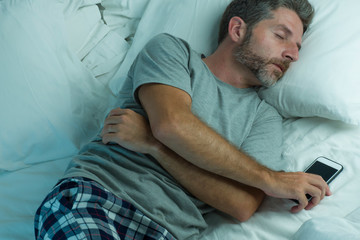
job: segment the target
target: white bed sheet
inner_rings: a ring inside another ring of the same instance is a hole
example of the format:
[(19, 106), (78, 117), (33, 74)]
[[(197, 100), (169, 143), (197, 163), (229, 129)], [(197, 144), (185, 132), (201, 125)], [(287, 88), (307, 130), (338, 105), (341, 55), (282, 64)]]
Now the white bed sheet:
[(71, 158), (66, 158), (42, 163), (16, 171), (0, 174), (0, 189), (1, 193), (0, 204), (0, 240), (26, 240), (35, 238), (34, 229), (34, 216), (37, 209), (40, 204), (51, 189), (61, 177)]
[[(98, 132), (112, 100), (112, 95), (107, 85), (113, 71), (121, 62), (128, 49), (126, 41), (109, 30), (102, 22), (99, 10), (96, 4), (99, 0), (89, 0), (75, 1), (66, 0), (58, 1), (36, 0), (10, 0), (0, 2), (0, 105), (1, 114), (0, 123), (2, 130), (0, 136), (0, 172), (16, 170), (40, 162), (66, 157), (76, 153), (81, 146), (86, 143)], [(88, 19), (81, 23), (78, 18)], [(76, 36), (72, 36), (72, 32), (79, 32)]]
[(333, 195), (324, 199), (317, 207), (311, 210), (293, 214), (288, 211), (294, 203), (289, 200), (284, 200), (267, 197), (259, 210), (249, 221), (242, 223), (221, 214), (212, 213), (207, 216), (207, 220), (210, 226), (206, 231), (203, 239), (211, 240), (222, 239), (236, 240), (243, 239), (260, 240), (264, 239), (271, 240), (281, 240), (289, 239), (294, 235), (304, 222), (312, 218), (329, 217), (336, 217), (343, 218), (355, 210), (360, 207), (359, 197), (360, 199), (360, 176), (358, 172), (360, 169), (360, 127), (345, 124), (341, 122), (328, 120), (319, 118), (303, 118), (299, 119), (289, 119), (284, 122), (284, 148), (283, 157), (289, 163), (288, 170), (301, 171), (316, 158), (319, 156), (325, 156), (341, 163), (344, 167), (343, 172), (329, 185)]
[[(220, 213), (212, 213), (206, 216), (209, 226), (201, 239), (209, 240), (226, 239), (277, 240), (290, 239), (306, 220), (332, 216), (342, 219), (360, 207), (360, 185), (360, 175), (356, 173), (360, 168), (360, 127), (348, 125), (340, 122), (317, 118), (306, 118), (294, 120), (285, 120), (284, 125), (284, 152), (283, 156), (289, 163), (289, 170), (302, 170), (314, 159), (320, 155), (326, 156), (343, 164), (345, 170), (330, 185), (333, 195), (325, 199), (315, 209), (294, 214), (288, 211), (294, 203), (289, 200), (283, 200), (271, 198), (266, 198), (259, 210), (249, 221), (242, 223), (238, 222), (232, 218)], [(20, 170), (0, 175), (0, 187), (1, 191), (0, 206), (0, 239), (29, 239), (33, 237), (33, 219), (35, 211), (45, 196), (61, 176), (71, 158), (66, 158), (39, 164)]]
[(322, 240), (334, 240), (343, 239), (356, 240), (360, 240), (360, 207), (344, 218), (334, 217), (319, 217), (313, 218), (305, 222), (292, 238), (292, 240), (307, 240), (311, 239)]

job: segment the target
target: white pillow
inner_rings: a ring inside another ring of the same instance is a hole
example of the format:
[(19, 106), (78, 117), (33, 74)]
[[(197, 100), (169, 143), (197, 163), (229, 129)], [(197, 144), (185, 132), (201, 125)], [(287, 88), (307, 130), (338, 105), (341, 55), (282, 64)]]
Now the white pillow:
[[(64, 5), (63, 6), (64, 10), (63, 12), (65, 20), (65, 34), (70, 50), (77, 53), (84, 47), (84, 44), (89, 41), (89, 38), (94, 30), (101, 21), (101, 16), (100, 11), (97, 5), (102, 0), (79, 0), (75, 1), (69, 0), (63, 0)], [(85, 56), (79, 56), (81, 59)]]
[(136, 18), (141, 18), (145, 9), (147, 5), (150, 0), (101, 0), (101, 4), (104, 8), (104, 12), (113, 13), (116, 18), (115, 14), (116, 12), (119, 17)]
[(303, 47), (300, 52), (300, 56), (299, 61), (293, 64), (280, 82), (273, 87), (260, 92), (260, 96), (276, 108), (284, 117), (309, 117), (316, 116), (336, 120), (340, 120), (351, 124), (360, 125), (360, 61), (358, 60), (360, 51), (360, 30), (359, 26), (360, 18), (358, 11), (360, 8), (360, 1), (356, 0), (344, 0), (340, 1), (328, 0), (310, 0), (316, 11), (312, 24), (303, 39)]
[[(261, 97), (274, 106), (284, 117), (306, 117), (317, 116), (356, 124), (360, 124), (360, 75), (358, 71), (360, 63), (357, 59), (360, 49), (360, 29), (358, 25), (360, 18), (358, 11), (360, 7), (360, 1), (354, 0), (335, 1), (331, 0), (311, 0), (316, 12), (313, 23), (305, 35), (299, 61), (292, 65), (289, 71), (275, 87), (260, 92)], [(117, 74), (118, 78), (125, 76), (131, 64), (139, 52), (149, 39), (161, 32), (166, 32), (187, 40), (193, 48), (208, 55), (216, 48), (218, 25), (220, 17), (230, 0), (223, 1), (203, 0), (169, 0), (165, 1), (159, 0), (151, 0), (137, 29), (133, 44), (128, 53), (121, 68)], [(113, 81), (112, 86), (117, 92), (121, 85), (121, 81)]]
[(64, 15), (65, 21), (65, 34), (68, 46), (72, 52), (76, 53), (78, 57), (97, 79), (101, 81), (106, 85), (118, 69), (126, 54), (129, 47), (128, 43), (123, 37), (112, 31), (109, 26), (105, 24), (101, 17), (100, 10), (97, 4), (101, 3), (101, 0), (63, 0)]
[(37, 163), (66, 157), (75, 154), (82, 145), (86, 143), (97, 133), (106, 113), (110, 94), (106, 86), (99, 82), (69, 49), (64, 35), (65, 27), (62, 3), (58, 1), (38, 0), (15, 0), (11, 1), (0, 1), (0, 76), (1, 80), (0, 99), (1, 116), (0, 121), (1, 130), (0, 139), (0, 169), (11, 171)]
[(126, 39), (131, 43), (132, 39), (134, 35), (138, 24), (143, 14), (144, 10), (149, 2), (149, 0), (102, 0), (101, 5), (103, 8), (103, 18), (106, 23), (110, 28), (110, 29), (114, 31)]
[[(217, 45), (218, 30), (221, 17), (225, 9), (232, 0), (213, 1), (215, 0), (169, 0), (165, 1), (161, 0), (151, 0), (149, 3), (139, 24), (132, 44), (122, 65), (116, 75), (120, 78), (126, 75), (132, 63), (139, 52), (152, 37), (165, 32), (181, 38), (189, 42), (192, 48), (206, 55), (208, 55), (214, 51)], [(123, 82), (118, 80), (111, 83), (111, 88), (118, 92)]]

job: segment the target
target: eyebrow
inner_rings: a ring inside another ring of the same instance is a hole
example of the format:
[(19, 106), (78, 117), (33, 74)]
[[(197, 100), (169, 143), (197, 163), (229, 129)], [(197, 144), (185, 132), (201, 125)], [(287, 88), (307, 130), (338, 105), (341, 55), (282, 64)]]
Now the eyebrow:
[[(291, 36), (292, 35), (293, 35), (292, 31), (286, 26), (284, 24), (280, 24), (276, 27), (279, 28), (285, 32), (286, 34)], [(296, 43), (296, 44), (297, 45), (299, 52), (301, 48), (301, 44), (300, 43)]]

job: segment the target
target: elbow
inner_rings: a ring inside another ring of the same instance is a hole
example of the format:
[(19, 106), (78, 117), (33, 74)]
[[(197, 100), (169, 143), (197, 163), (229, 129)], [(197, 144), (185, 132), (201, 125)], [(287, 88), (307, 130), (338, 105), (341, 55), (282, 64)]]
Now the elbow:
[(240, 222), (245, 222), (249, 220), (254, 214), (256, 212), (256, 208), (254, 211), (253, 209), (237, 208), (231, 214), (234, 218)]
[(161, 119), (161, 120), (154, 123), (150, 123), (153, 136), (159, 141), (166, 145), (170, 144), (172, 142), (178, 138), (182, 134), (183, 130), (182, 126), (180, 126), (182, 122), (183, 121), (179, 120), (177, 116), (170, 116), (172, 117)]
[(153, 136), (159, 141), (163, 143), (167, 141), (165, 140), (168, 139), (170, 134), (171, 129), (172, 130), (170, 125), (165, 123), (160, 123), (158, 122), (154, 124), (151, 124), (151, 128)]
[(259, 194), (241, 202), (234, 203), (231, 211), (230, 214), (232, 216), (241, 222), (245, 222), (249, 220), (255, 213), (258, 209), (266, 195), (261, 192), (259, 192)]

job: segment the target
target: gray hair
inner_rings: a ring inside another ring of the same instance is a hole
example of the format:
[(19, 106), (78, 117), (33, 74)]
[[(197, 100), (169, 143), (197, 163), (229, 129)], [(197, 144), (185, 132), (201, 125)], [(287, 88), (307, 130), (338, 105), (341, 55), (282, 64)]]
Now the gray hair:
[(236, 16), (243, 19), (247, 26), (247, 35), (251, 34), (252, 30), (256, 24), (263, 20), (272, 18), (273, 16), (272, 11), (282, 7), (292, 10), (297, 13), (303, 24), (303, 33), (306, 31), (312, 20), (314, 14), (314, 10), (310, 3), (306, 0), (233, 0), (228, 6), (225, 11), (221, 19), (219, 32), (218, 43), (220, 44), (227, 36), (230, 19)]

